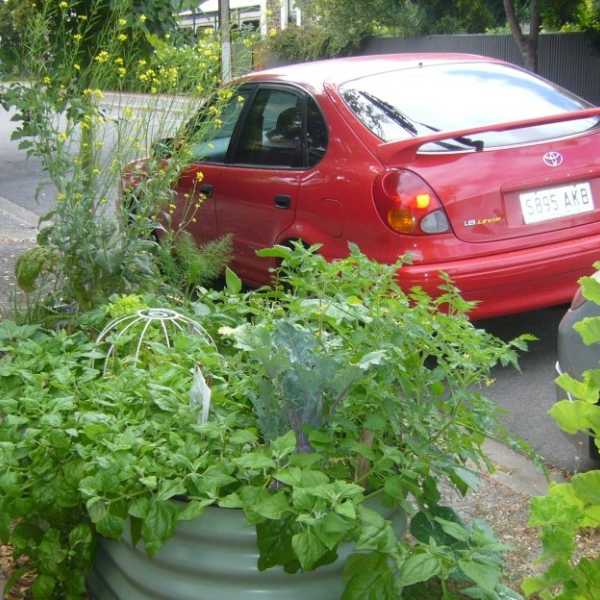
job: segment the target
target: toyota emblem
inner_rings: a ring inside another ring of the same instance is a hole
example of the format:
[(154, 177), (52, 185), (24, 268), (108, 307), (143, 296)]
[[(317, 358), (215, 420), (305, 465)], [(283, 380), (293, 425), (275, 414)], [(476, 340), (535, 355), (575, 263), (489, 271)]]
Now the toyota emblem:
[(563, 162), (563, 156), (560, 152), (554, 151), (548, 151), (543, 156), (543, 163), (549, 167), (556, 167), (560, 166)]

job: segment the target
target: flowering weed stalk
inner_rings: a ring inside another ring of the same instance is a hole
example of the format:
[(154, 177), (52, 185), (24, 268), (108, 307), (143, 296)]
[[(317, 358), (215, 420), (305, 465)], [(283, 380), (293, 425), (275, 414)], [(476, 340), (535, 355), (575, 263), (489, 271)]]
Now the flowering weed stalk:
[[(56, 208), (41, 218), (38, 244), (46, 249), (46, 260), (27, 265), (34, 254), (25, 254), (20, 260), (21, 288), (40, 291), (48, 305), (65, 302), (87, 310), (114, 294), (148, 288), (167, 287), (180, 282), (162, 276), (164, 258), (173, 255), (186, 227), (197, 221), (203, 197), (196, 191), (178, 199), (175, 184), (192, 159), (192, 151), (219, 123), (222, 107), (233, 96), (233, 90), (220, 88), (217, 39), (206, 35), (196, 45), (183, 49), (174, 45), (169, 35), (161, 37), (146, 32), (144, 15), (135, 14), (132, 0), (119, 0), (98, 32), (97, 23), (101, 2), (86, 4), (87, 12), (79, 12), (85, 3), (44, 1), (40, 11), (31, 16), (27, 33), (27, 50), (23, 59), (31, 80), (13, 85), (1, 96), (4, 108), (15, 108), (21, 124), (13, 136), (30, 155), (40, 158), (56, 198)], [(228, 245), (220, 243), (220, 266), (212, 265), (209, 278), (222, 269), (228, 254)], [(172, 139), (167, 157), (154, 151), (156, 139)], [(185, 292), (192, 292), (195, 284), (207, 280), (200, 276), (185, 282)], [(137, 174), (134, 159), (151, 155)], [(135, 193), (122, 182), (124, 172), (126, 181), (136, 180)], [(152, 234), (162, 231), (162, 249)], [(133, 84), (143, 95), (129, 93)], [(94, 26), (93, 44), (86, 43)], [(190, 67), (189, 53), (197, 57)], [(175, 215), (175, 205), (183, 209)], [(153, 47), (150, 55), (144, 48)]]

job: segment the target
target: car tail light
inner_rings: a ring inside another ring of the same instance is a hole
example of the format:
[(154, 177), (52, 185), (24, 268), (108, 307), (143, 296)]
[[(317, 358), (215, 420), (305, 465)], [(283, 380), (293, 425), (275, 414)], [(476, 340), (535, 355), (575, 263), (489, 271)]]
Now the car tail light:
[(375, 181), (374, 196), (377, 209), (383, 221), (393, 230), (399, 233), (415, 235), (427, 235), (448, 232), (450, 227), (446, 214), (439, 199), (431, 187), (420, 177), (411, 171), (405, 170), (394, 170), (386, 173)]

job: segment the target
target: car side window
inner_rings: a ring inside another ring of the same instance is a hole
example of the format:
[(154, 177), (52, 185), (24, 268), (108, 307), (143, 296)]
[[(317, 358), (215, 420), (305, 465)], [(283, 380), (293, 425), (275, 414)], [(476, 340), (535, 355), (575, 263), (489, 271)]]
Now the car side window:
[(316, 165), (323, 157), (327, 149), (328, 139), (328, 134), (327, 127), (321, 112), (313, 98), (307, 97), (307, 130), (306, 139), (308, 159), (308, 166), (311, 167)]
[(303, 100), (299, 95), (289, 91), (268, 88), (259, 90), (247, 114), (240, 136), (234, 160), (235, 163), (263, 166), (303, 167), (303, 145), (302, 141), (303, 121), (302, 117), (303, 107)]
[(230, 142), (238, 120), (242, 112), (244, 105), (251, 93), (251, 90), (238, 90), (223, 108), (220, 115), (212, 115), (210, 106), (204, 110), (193, 127), (201, 130), (206, 128), (206, 132), (200, 135), (204, 140), (192, 145), (192, 158), (194, 162), (214, 162), (221, 163), (225, 161)]

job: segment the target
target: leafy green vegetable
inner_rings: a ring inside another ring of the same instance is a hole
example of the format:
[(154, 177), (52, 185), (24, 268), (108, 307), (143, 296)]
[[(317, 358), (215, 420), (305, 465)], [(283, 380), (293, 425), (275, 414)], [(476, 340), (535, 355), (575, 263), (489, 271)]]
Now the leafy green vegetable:
[[(81, 593), (97, 535), (118, 539), (127, 533), (153, 555), (182, 521), (200, 517), (208, 505), (240, 509), (257, 530), (260, 569), (282, 566), (288, 573), (316, 569), (335, 560), (341, 547), (349, 543), (355, 549), (345, 568), (345, 600), (395, 600), (417, 585), (453, 579), (485, 599), (499, 597), (502, 547), (481, 523), (464, 524), (450, 508), (440, 506), (439, 479), (448, 478), (463, 494), (478, 483), (471, 466), (486, 464), (481, 446), (487, 434), (504, 435), (496, 419), (496, 406), (479, 391), (496, 364), (515, 364), (525, 338), (506, 344), (474, 326), (464, 313), (469, 308), (449, 282), (444, 283), (441, 298), (435, 301), (418, 289), (408, 297), (398, 286), (396, 272), (403, 265), (382, 265), (369, 260), (352, 246), (348, 258), (332, 263), (300, 245), (271, 251), (283, 260), (274, 286), (246, 293), (232, 272), (226, 272), (226, 290), (205, 292), (196, 304), (178, 306), (198, 318), (217, 344), (180, 332), (167, 347), (159, 334), (150, 333), (135, 365), (120, 351), (106, 377), (93, 364), (104, 355), (85, 333), (85, 327), (103, 327), (97, 313), (83, 316), (81, 329), (72, 333), (0, 323), (0, 463), (0, 536), (14, 546), (16, 557), (27, 555), (38, 574), (37, 594), (56, 600)], [(199, 419), (201, 408), (189, 399), (196, 369), (200, 367), (212, 395), (208, 419)], [(126, 312), (149, 300), (132, 296), (114, 301), (112, 308)], [(410, 538), (405, 533), (404, 512), (411, 513)], [(136, 344), (125, 332), (118, 344)]]
[[(593, 470), (586, 473), (577, 474), (567, 483), (551, 484), (547, 495), (535, 498), (531, 501), (529, 524), (541, 529), (542, 556), (547, 562), (547, 568), (543, 574), (525, 579), (522, 588), (527, 596), (538, 595), (545, 600), (556, 598), (562, 600), (572, 599), (595, 600), (600, 589), (600, 560), (575, 557), (577, 534), (591, 528), (597, 529), (600, 525), (600, 470)], [(583, 432), (590, 434), (598, 446), (600, 439), (600, 369), (593, 369), (583, 373), (581, 382), (566, 374), (562, 374), (555, 382), (573, 397), (556, 403), (549, 412), (563, 431), (573, 434)], [(600, 319), (594, 317), (581, 320), (575, 326), (586, 345), (600, 342)], [(596, 303), (600, 303), (600, 285), (594, 278), (586, 277), (581, 280), (584, 297)]]

